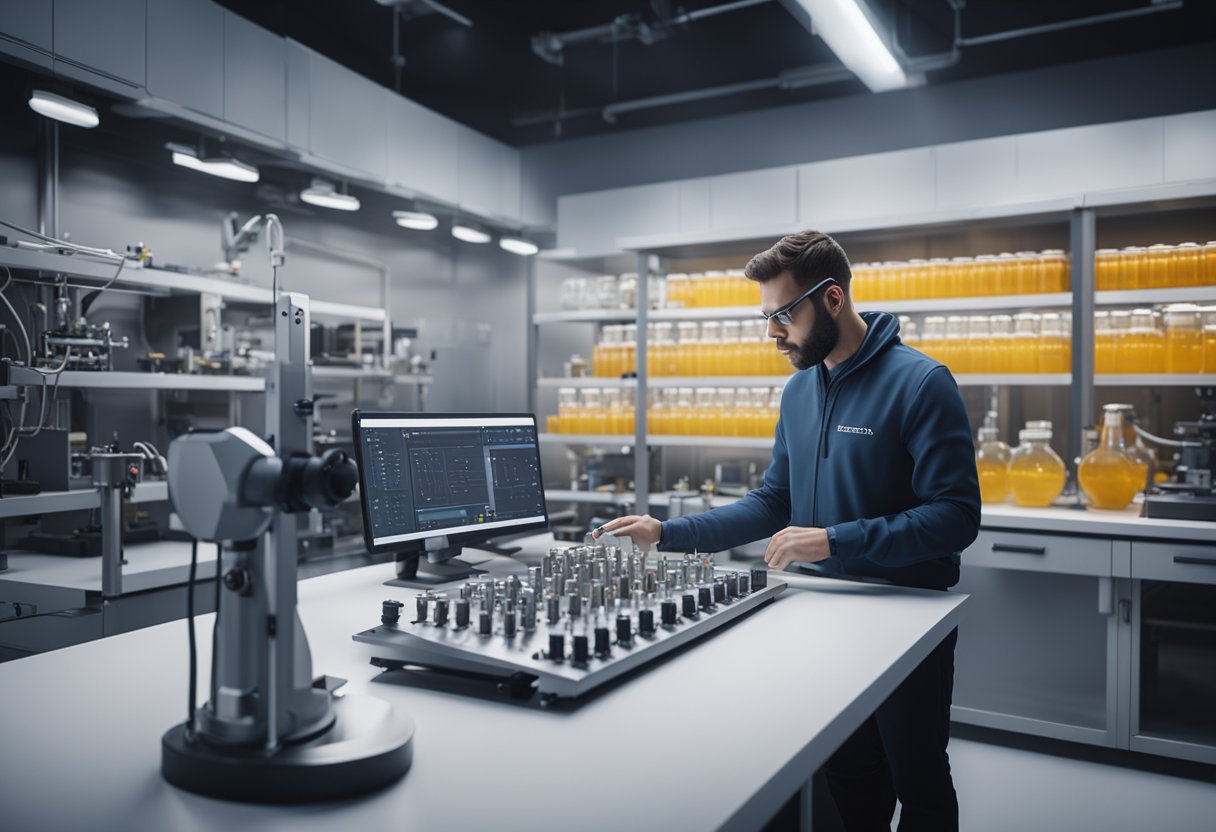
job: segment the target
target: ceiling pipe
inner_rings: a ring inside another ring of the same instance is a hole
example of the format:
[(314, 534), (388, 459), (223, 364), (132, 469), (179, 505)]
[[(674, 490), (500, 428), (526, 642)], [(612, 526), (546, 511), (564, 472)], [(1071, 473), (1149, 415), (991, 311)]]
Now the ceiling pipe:
[(533, 37), (531, 41), (532, 51), (541, 59), (551, 64), (561, 66), (564, 60), (564, 49), (572, 45), (591, 42), (617, 42), (634, 38), (646, 45), (651, 45), (665, 38), (669, 29), (710, 17), (766, 3), (773, 0), (737, 0), (722, 5), (685, 12), (668, 19), (650, 23), (637, 14), (621, 15), (609, 23), (563, 33), (544, 32)]
[[(589, 107), (572, 110), (533, 114), (514, 119), (513, 124), (520, 127), (584, 117), (597, 113), (608, 123), (613, 124), (622, 114), (771, 89), (792, 90), (850, 80), (855, 76), (841, 65), (821, 65), (785, 71), (774, 77), (613, 103), (602, 108)], [(965, 4), (959, 0), (947, 0), (954, 12), (954, 39), (950, 50), (921, 56), (908, 56), (895, 44), (901, 63), (909, 74), (910, 86), (924, 84), (924, 73), (950, 68), (960, 61), (962, 47), (978, 45), (1105, 23), (1153, 13), (1180, 10), (1185, 0), (1166, 0), (1135, 9), (967, 38), (961, 36), (961, 11)]]

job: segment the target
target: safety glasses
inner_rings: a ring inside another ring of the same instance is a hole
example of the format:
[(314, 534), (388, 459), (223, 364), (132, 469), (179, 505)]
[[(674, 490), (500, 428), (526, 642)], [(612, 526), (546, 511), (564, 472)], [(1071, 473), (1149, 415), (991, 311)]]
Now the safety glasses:
[(839, 285), (835, 279), (829, 277), (821, 281), (794, 301), (782, 307), (770, 314), (760, 313), (766, 322), (776, 319), (781, 325), (788, 326), (793, 325), (793, 311), (799, 304), (819, 291), (832, 284)]

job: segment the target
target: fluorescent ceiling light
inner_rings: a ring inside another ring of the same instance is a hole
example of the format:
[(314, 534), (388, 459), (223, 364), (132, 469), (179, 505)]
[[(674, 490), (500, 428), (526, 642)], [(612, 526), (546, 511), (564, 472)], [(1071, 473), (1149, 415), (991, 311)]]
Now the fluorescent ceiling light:
[(320, 207), (346, 211), (357, 211), (360, 207), (360, 201), (354, 196), (337, 192), (332, 184), (323, 180), (313, 180), (312, 186), (300, 192), (300, 198), (303, 202)]
[(259, 181), (260, 175), (257, 168), (228, 157), (218, 157), (201, 159), (194, 153), (180, 147), (170, 145), (173, 163), (190, 169), (229, 180), (252, 183)]
[(427, 231), (435, 229), (438, 224), (438, 219), (433, 215), (422, 212), (397, 210), (393, 212), (394, 219), (399, 226), (409, 229)]
[(87, 128), (96, 127), (99, 123), (99, 117), (96, 109), (60, 96), (41, 90), (34, 90), (28, 102), (31, 109), (43, 116), (65, 123)]
[(907, 76), (881, 37), (866, 11), (860, 4), (865, 0), (795, 0), (809, 15), (815, 31), (848, 69), (860, 78), (873, 93), (906, 87), (908, 82)]
[(511, 237), (502, 237), (499, 242), (500, 248), (511, 253), (523, 256), (529, 256), (534, 255), (539, 251), (539, 247), (530, 241), (519, 238)]
[(491, 239), (490, 235), (478, 229), (472, 227), (459, 224), (454, 224), (451, 230), (452, 236), (462, 241), (477, 244), (483, 244), (488, 243)]

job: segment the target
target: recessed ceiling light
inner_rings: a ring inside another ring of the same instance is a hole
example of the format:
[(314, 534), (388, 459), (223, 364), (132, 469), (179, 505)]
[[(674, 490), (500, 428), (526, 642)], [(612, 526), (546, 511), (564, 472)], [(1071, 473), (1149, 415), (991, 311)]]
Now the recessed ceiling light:
[(454, 224), (451, 230), (452, 236), (462, 241), (477, 244), (483, 244), (487, 243), (491, 240), (491, 236), (483, 231), (466, 225), (458, 224)]
[(513, 237), (502, 237), (499, 242), (500, 248), (511, 253), (523, 256), (529, 256), (534, 255), (539, 251), (539, 247), (535, 244), (527, 240)]
[(185, 146), (170, 144), (166, 147), (171, 150), (173, 163), (196, 171), (231, 180), (251, 183), (259, 181), (260, 175), (257, 168), (229, 157), (220, 157), (200, 158), (193, 149)]
[(28, 102), (31, 109), (43, 116), (65, 123), (87, 128), (96, 127), (99, 123), (98, 113), (94, 108), (42, 90), (34, 90)]
[(357, 211), (360, 207), (360, 202), (357, 197), (337, 192), (332, 184), (324, 180), (314, 179), (312, 186), (300, 192), (300, 199), (304, 202), (315, 206), (346, 211)]
[(874, 24), (860, 4), (863, 0), (796, 0), (809, 15), (816, 32), (847, 68), (856, 75), (874, 93), (908, 86), (907, 76), (879, 34)]
[(427, 231), (435, 229), (438, 225), (438, 218), (428, 213), (413, 211), (395, 210), (393, 214), (395, 220), (398, 225), (407, 229)]

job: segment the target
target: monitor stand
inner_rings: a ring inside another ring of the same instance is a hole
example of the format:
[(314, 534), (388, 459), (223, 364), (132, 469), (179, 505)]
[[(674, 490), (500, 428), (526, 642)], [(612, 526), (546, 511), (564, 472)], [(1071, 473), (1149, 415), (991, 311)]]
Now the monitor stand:
[[(430, 587), (484, 574), (485, 570), (475, 569), (476, 565), (485, 561), (470, 561), (458, 557), (462, 552), (462, 546), (451, 544), (446, 536), (406, 544), (395, 553), (396, 578), (385, 582), (386, 585), (422, 588)], [(506, 556), (519, 552), (521, 547), (502, 547), (483, 541), (476, 544), (475, 548), (491, 554)]]

